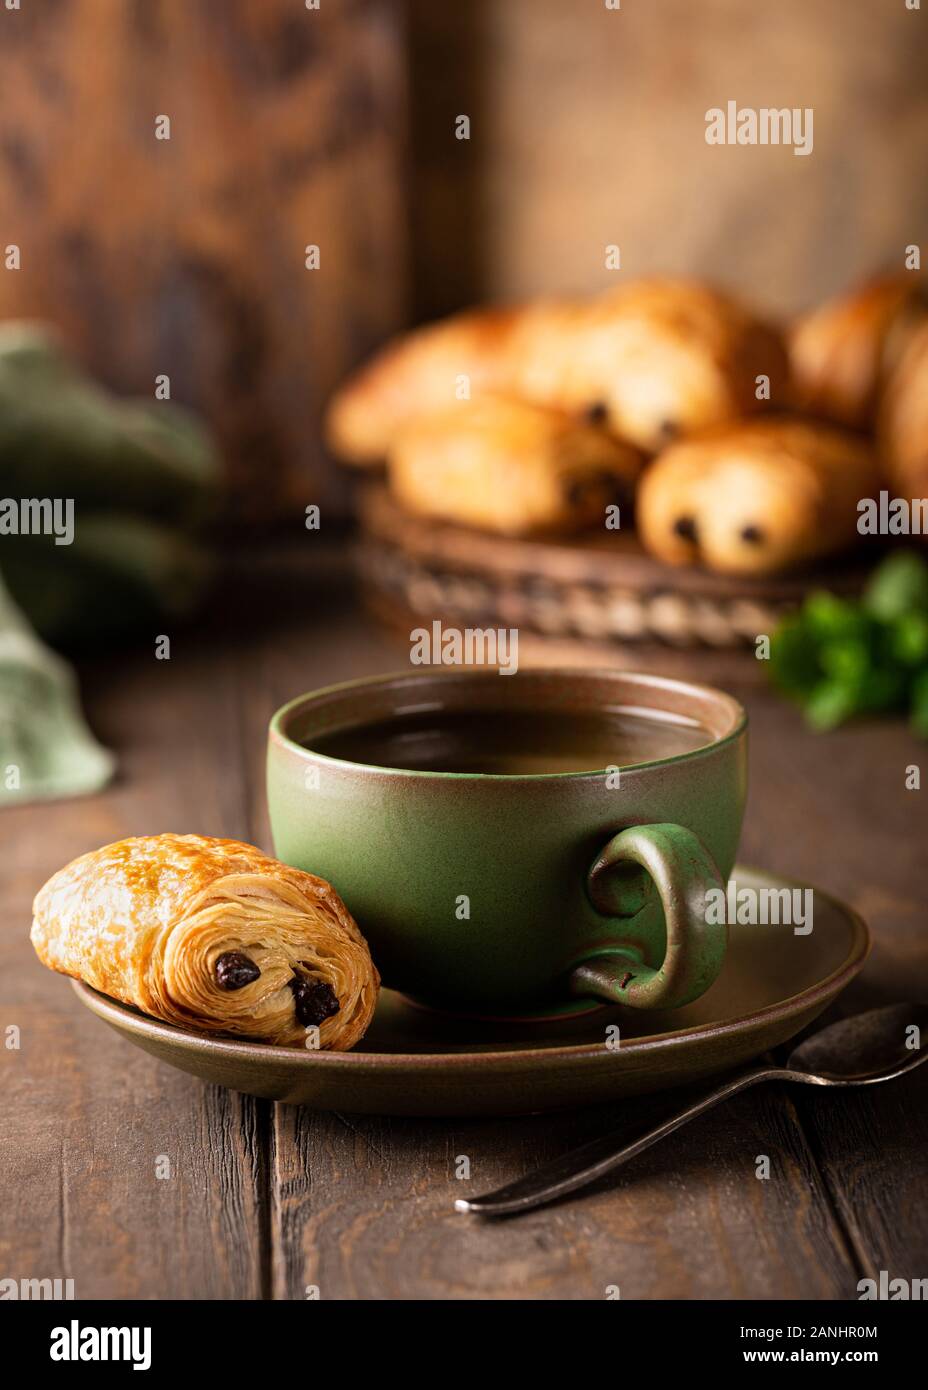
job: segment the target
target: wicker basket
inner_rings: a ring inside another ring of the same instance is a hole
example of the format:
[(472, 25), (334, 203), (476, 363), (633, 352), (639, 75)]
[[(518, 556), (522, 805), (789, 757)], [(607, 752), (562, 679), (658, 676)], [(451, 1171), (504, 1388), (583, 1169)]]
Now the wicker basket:
[(760, 580), (730, 578), (694, 569), (672, 569), (645, 554), (634, 535), (615, 533), (567, 539), (516, 540), (416, 517), (400, 509), (381, 482), (365, 485), (358, 500), (362, 539), (358, 561), (367, 598), (381, 617), (399, 629), (435, 619), (454, 626), (514, 627), (538, 649), (549, 648), (552, 660), (588, 651), (590, 658), (640, 664), (644, 656), (723, 653), (751, 660), (758, 635), (766, 634), (814, 588), (826, 586), (836, 593), (859, 593), (868, 571), (866, 566), (833, 565), (798, 575)]

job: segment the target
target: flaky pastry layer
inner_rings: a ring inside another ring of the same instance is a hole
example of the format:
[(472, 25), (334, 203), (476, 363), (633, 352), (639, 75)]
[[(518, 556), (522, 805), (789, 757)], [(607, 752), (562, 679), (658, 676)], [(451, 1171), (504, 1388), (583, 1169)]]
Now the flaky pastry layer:
[(44, 964), (165, 1022), (277, 1044), (347, 1050), (362, 1037), (373, 1015), (380, 979), (360, 930), (335, 891), (326, 881), (273, 860), (254, 847), (240, 842), (189, 835), (164, 834), (123, 840), (81, 856), (55, 874), (36, 895), (31, 941)]

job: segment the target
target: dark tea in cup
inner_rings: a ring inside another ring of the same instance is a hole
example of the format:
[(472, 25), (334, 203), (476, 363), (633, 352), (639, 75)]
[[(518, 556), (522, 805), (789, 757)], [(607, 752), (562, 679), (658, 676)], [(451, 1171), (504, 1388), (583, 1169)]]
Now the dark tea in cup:
[(494, 775), (539, 775), (593, 771), (659, 761), (691, 752), (714, 741), (711, 733), (695, 720), (622, 708), (592, 712), (553, 713), (543, 709), (531, 711), (487, 708), (479, 711), (442, 709), (415, 711), (318, 735), (307, 746), (319, 754), (362, 765), (418, 771)]

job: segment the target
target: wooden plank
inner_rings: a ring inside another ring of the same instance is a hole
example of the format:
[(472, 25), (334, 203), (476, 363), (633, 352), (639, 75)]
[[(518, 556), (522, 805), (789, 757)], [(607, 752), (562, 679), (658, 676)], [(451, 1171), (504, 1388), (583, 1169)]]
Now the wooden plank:
[[(507, 1221), (487, 1222), (455, 1213), (454, 1198), (498, 1186), (570, 1148), (623, 1125), (620, 1110), (587, 1111), (568, 1116), (472, 1122), (389, 1120), (351, 1116), (314, 1116), (295, 1107), (276, 1107), (273, 1293), (276, 1298), (304, 1298), (307, 1285), (316, 1285), (322, 1298), (374, 1299), (602, 1299), (617, 1284), (623, 1298), (826, 1298), (847, 1296), (859, 1277), (799, 1130), (774, 1091), (740, 1098), (722, 1115), (706, 1118), (597, 1187), (565, 1203)], [(665, 1113), (669, 1099), (654, 1097), (636, 1104), (636, 1122)], [(755, 1156), (769, 1154), (773, 1171), (768, 1182), (755, 1177)], [(471, 1160), (470, 1181), (457, 1180), (456, 1167), (463, 1156)]]
[[(266, 1268), (267, 1148), (268, 1105), (204, 1085), (127, 1047), (82, 1008), (65, 980), (41, 969), (28, 942), (31, 896), (47, 875), (73, 855), (124, 835), (170, 829), (239, 835), (247, 830), (247, 810), (240, 768), (237, 695), (223, 653), (178, 633), (169, 662), (156, 661), (149, 651), (102, 663), (88, 671), (89, 708), (99, 733), (120, 755), (120, 778), (110, 790), (91, 799), (4, 811), (3, 930), (0, 934), (0, 1025), (21, 1028), (21, 1050), (0, 1050), (6, 1122), (0, 1131), (0, 1164), (9, 1181), (0, 1222), (0, 1270), (11, 1276), (74, 1278), (77, 1298), (252, 1298), (262, 1295)], [(156, 1177), (158, 1156), (168, 1156), (172, 1177)]]
[[(21, 247), (21, 270), (0, 273), (0, 316), (42, 317), (58, 325), (96, 375), (121, 390), (152, 398), (156, 375), (170, 374), (174, 396), (201, 409), (217, 430), (241, 514), (250, 518), (301, 511), (310, 502), (343, 507), (346, 492), (321, 446), (318, 426), (325, 400), (348, 369), (402, 323), (405, 296), (402, 149), (406, 74), (398, 0), (329, 4), (310, 11), (301, 0), (235, 0), (193, 5), (177, 0), (124, 4), (96, 0), (61, 0), (53, 7), (26, 3), (15, 14), (0, 5), (0, 204), (4, 208), (2, 244)], [(156, 118), (170, 117), (170, 139), (156, 139)], [(320, 247), (319, 269), (307, 269), (305, 247)]]
[(746, 699), (750, 714), (750, 791), (741, 859), (811, 883), (851, 903), (869, 922), (875, 939), (871, 961), (845, 998), (856, 1009), (928, 995), (928, 965), (924, 921), (926, 903), (923, 864), (928, 818), (923, 791), (906, 790), (906, 770), (914, 764), (926, 772), (925, 744), (912, 736), (901, 719), (862, 721), (823, 736), (809, 732), (798, 711), (769, 690), (754, 689), (749, 692), (733, 690)]
[(794, 1102), (805, 1134), (832, 1196), (838, 1216), (848, 1234), (863, 1276), (878, 1279), (882, 1270), (891, 1278), (923, 1279), (928, 1265), (928, 1216), (923, 1196), (928, 1186), (928, 1078), (924, 1068), (914, 1076), (850, 1096), (816, 1096), (799, 1090)]
[[(746, 857), (811, 881), (849, 900), (867, 919), (875, 941), (871, 960), (840, 1003), (844, 1013), (928, 996), (928, 948), (925, 933), (924, 849), (928, 827), (923, 791), (906, 788), (907, 768), (925, 765), (925, 747), (897, 720), (858, 724), (824, 737), (808, 734), (795, 711), (779, 704), (769, 693), (751, 701), (755, 735), (752, 750), (752, 811), (748, 826)], [(890, 1277), (921, 1278), (928, 1267), (928, 1213), (920, 1196), (928, 1183), (928, 1075), (925, 1070), (897, 1083), (845, 1096), (794, 1089), (789, 1096), (865, 1276), (887, 1270)]]

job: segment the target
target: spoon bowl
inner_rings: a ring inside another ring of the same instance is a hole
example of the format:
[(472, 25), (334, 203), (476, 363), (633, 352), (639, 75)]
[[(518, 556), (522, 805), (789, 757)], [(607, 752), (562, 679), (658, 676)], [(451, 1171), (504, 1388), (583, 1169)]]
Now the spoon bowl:
[(905, 1003), (872, 1010), (838, 1021), (818, 1030), (794, 1047), (787, 1060), (785, 1071), (805, 1073), (803, 1080), (821, 1085), (867, 1085), (891, 1079), (915, 1067), (928, 1056), (928, 1049), (920, 1049), (920, 1037), (928, 1032), (928, 1005)]

